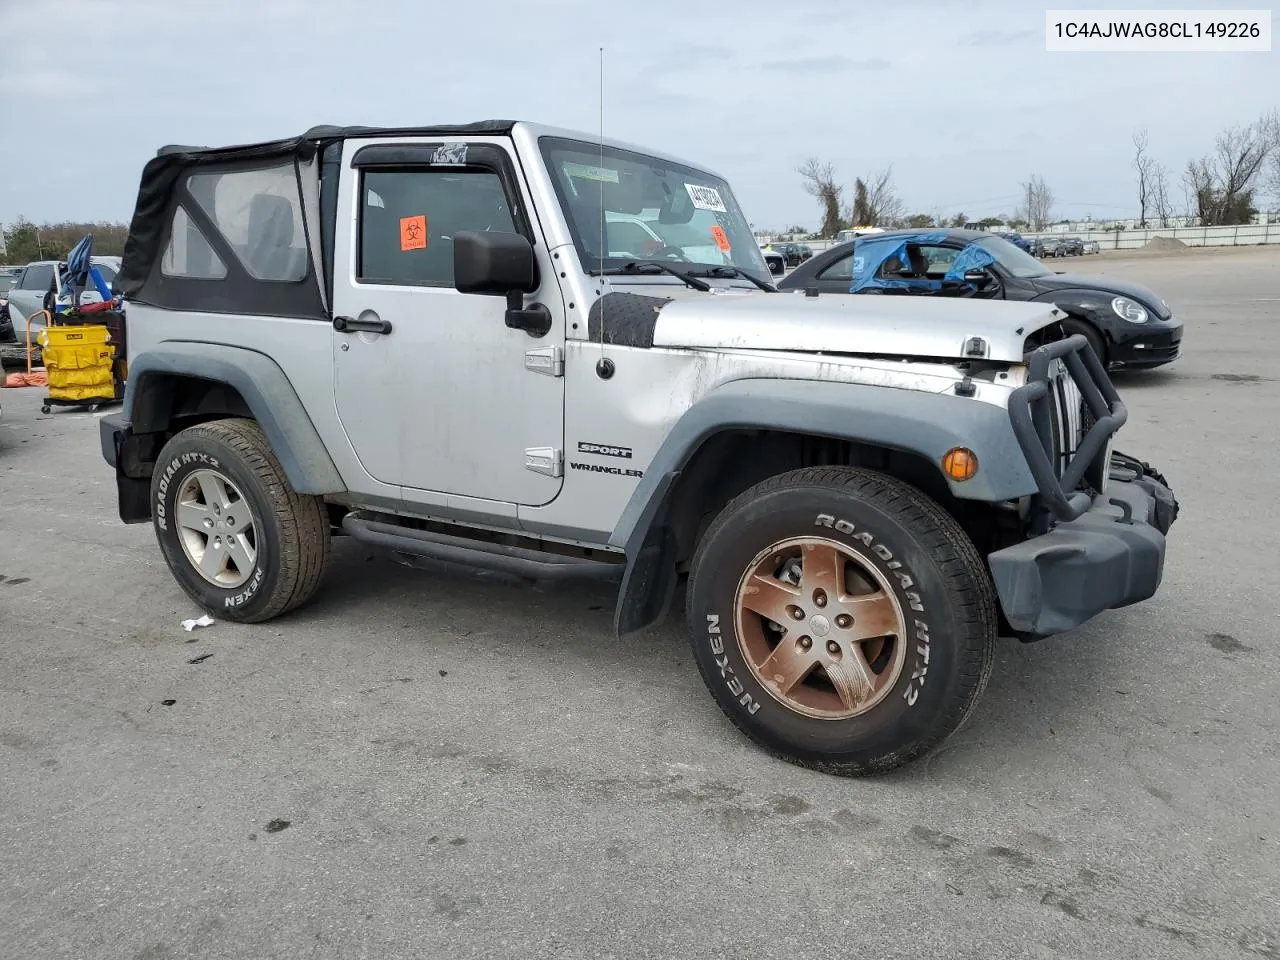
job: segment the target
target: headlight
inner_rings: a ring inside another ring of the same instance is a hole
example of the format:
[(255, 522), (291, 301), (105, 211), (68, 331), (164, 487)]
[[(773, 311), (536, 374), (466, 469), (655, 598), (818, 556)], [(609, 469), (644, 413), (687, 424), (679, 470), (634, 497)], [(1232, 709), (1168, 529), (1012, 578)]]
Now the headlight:
[(1116, 315), (1127, 321), (1135, 323), (1145, 323), (1148, 318), (1148, 312), (1141, 304), (1124, 297), (1117, 297), (1111, 301), (1112, 308)]

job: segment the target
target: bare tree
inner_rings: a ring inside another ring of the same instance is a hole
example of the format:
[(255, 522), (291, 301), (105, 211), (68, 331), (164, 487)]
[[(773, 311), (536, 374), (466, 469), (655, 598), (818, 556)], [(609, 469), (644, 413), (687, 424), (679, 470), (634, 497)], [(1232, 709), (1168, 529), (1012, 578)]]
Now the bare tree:
[(1269, 159), (1274, 157), (1280, 149), (1277, 116), (1274, 112), (1248, 125), (1230, 127), (1219, 134), (1213, 153), (1189, 162), (1184, 173), (1184, 183), (1203, 225), (1227, 225), (1248, 222), (1254, 211), (1254, 194)]
[(1034, 174), (1029, 181), (1022, 183), (1023, 199), (1015, 215), (1029, 224), (1032, 232), (1044, 231), (1050, 220), (1054, 198), (1052, 192), (1042, 177)]
[(1172, 214), (1171, 203), (1168, 191), (1168, 171), (1162, 163), (1154, 161), (1150, 170), (1150, 197), (1153, 210), (1161, 228), (1168, 227)]
[(796, 170), (802, 177), (805, 191), (819, 202), (822, 209), (822, 220), (819, 232), (823, 238), (834, 238), (841, 228), (841, 200), (843, 188), (836, 182), (835, 170), (831, 162), (824, 163), (815, 157), (811, 157)]
[(897, 196), (892, 183), (891, 166), (869, 178), (856, 178), (853, 204), (847, 213), (850, 226), (874, 226), (889, 227), (894, 226), (905, 217), (905, 206), (901, 199)]
[(1137, 184), (1139, 204), (1139, 226), (1145, 229), (1147, 225), (1147, 213), (1152, 200), (1154, 160), (1147, 154), (1148, 142), (1148, 134), (1145, 128), (1134, 132), (1133, 143), (1135, 148), (1134, 165), (1137, 175)]

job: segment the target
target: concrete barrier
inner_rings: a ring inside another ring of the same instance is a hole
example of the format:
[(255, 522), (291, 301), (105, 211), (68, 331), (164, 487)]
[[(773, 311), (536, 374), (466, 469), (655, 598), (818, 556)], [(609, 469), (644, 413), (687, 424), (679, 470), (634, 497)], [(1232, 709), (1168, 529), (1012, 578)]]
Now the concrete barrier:
[[(1098, 230), (1064, 233), (1060, 232), (1022, 233), (1023, 238), (1030, 240), (1040, 238), (1060, 239), (1069, 236), (1098, 243), (1101, 250), (1135, 250), (1144, 247), (1150, 240), (1159, 237), (1177, 240), (1189, 246), (1240, 246), (1280, 244), (1280, 222), (1261, 225), (1254, 224), (1233, 226), (1131, 229), (1122, 231)], [(807, 244), (816, 254), (836, 244), (831, 240), (799, 241)]]

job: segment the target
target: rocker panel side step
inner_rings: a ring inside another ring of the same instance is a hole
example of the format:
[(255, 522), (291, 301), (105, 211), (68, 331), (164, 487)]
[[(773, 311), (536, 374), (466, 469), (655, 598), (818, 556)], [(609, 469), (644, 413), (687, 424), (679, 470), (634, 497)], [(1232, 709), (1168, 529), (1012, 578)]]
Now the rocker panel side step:
[(587, 559), (541, 552), (523, 547), (480, 541), (407, 527), (371, 519), (352, 513), (342, 519), (343, 530), (358, 541), (399, 553), (537, 580), (565, 581), (570, 580), (619, 581), (625, 568), (623, 563), (604, 563)]

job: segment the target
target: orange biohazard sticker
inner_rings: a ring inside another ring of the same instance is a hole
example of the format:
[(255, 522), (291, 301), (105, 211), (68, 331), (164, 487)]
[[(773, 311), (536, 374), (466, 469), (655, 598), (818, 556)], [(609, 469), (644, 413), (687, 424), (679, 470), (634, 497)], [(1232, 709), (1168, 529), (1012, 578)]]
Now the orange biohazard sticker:
[(718, 224), (711, 227), (711, 233), (719, 250), (724, 253), (730, 252), (730, 244), (726, 233), (722, 227)]
[(425, 249), (427, 245), (427, 221), (424, 215), (406, 217), (400, 218), (400, 247), (403, 252), (417, 249)]

